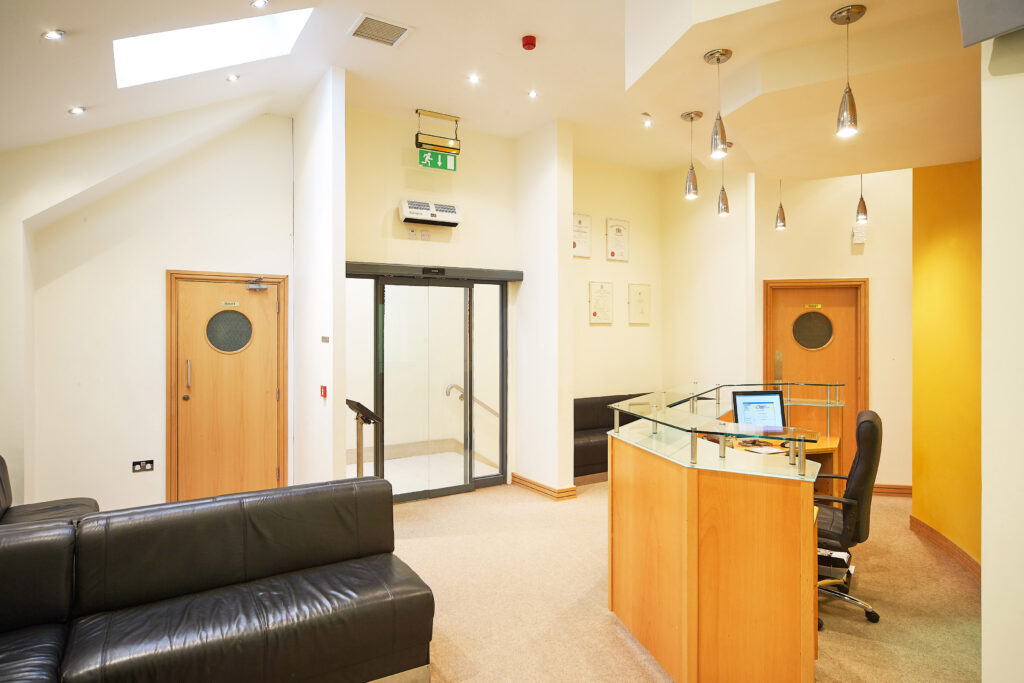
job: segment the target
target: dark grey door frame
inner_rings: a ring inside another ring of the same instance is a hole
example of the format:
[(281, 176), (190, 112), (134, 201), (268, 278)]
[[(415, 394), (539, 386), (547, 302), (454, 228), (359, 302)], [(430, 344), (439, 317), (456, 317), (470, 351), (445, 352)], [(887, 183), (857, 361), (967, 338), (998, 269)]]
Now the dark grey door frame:
[[(347, 277), (374, 279), (375, 379), (374, 410), (380, 415), (384, 416), (384, 335), (385, 285), (461, 287), (465, 289), (464, 332), (464, 441), (467, 484), (439, 489), (395, 495), (395, 502), (442, 496), (506, 483), (507, 474), (508, 410), (508, 282), (522, 281), (522, 271), (515, 271), (415, 266), (349, 262), (347, 266)], [(473, 287), (477, 284), (499, 286), (500, 311), (499, 316), (499, 369), (500, 377), (499, 400), (499, 473), (475, 478), (473, 471), (473, 336), (474, 306)], [(374, 475), (384, 477), (384, 431), (387, 427), (386, 423), (374, 425)]]

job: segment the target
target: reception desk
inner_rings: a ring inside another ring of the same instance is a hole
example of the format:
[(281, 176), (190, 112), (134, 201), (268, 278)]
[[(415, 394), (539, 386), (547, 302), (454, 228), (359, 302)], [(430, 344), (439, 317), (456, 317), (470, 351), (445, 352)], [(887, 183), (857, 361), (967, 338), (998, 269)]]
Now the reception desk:
[[(644, 418), (609, 433), (609, 607), (676, 681), (813, 681), (816, 643), (816, 532), (812, 491), (819, 464), (781, 455), (761, 455), (725, 447), (726, 433), (765, 437), (756, 430), (709, 420), (697, 410), (666, 406), (679, 398), (658, 393), (613, 406)], [(780, 440), (785, 436), (797, 443), (816, 441), (817, 433), (789, 429), (786, 435), (766, 436)], [(719, 432), (717, 444), (700, 437)]]

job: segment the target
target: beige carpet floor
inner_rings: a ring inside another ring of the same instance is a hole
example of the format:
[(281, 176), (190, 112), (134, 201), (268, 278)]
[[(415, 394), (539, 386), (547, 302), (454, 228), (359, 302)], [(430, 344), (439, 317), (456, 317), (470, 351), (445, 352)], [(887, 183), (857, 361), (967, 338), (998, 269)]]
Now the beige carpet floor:
[[(436, 602), (431, 670), (433, 683), (453, 681), (668, 681), (669, 676), (607, 609), (607, 483), (580, 486), (577, 500), (555, 502), (519, 487), (502, 486), (449, 497), (398, 505), (395, 509), (396, 553), (416, 570), (434, 591)], [(860, 610), (823, 599), (819, 611), (827, 626), (820, 636), (816, 676), (818, 681), (980, 681), (980, 591), (977, 581), (953, 561), (908, 530), (910, 500), (905, 498), (874, 498), (871, 539), (854, 553), (859, 576), (856, 594), (872, 603), (882, 618), (879, 624), (868, 624)]]

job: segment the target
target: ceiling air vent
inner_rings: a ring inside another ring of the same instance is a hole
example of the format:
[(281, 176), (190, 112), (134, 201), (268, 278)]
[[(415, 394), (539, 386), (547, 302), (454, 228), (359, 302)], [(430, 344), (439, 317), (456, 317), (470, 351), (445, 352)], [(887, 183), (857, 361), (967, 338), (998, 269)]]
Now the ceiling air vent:
[(403, 40), (410, 33), (411, 27), (398, 25), (370, 15), (361, 14), (351, 31), (351, 35), (390, 46), (394, 46)]

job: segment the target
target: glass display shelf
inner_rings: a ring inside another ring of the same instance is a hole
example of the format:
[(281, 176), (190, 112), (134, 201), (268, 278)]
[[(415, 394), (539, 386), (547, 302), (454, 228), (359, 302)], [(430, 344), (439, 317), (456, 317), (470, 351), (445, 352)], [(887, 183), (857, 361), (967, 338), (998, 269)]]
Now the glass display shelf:
[[(666, 448), (671, 454), (688, 445), (690, 466), (698, 466), (706, 449), (718, 450), (719, 467), (724, 467), (724, 460), (738, 458), (749, 465), (751, 457), (759, 464), (750, 466), (759, 472), (777, 466), (787, 476), (798, 478), (816, 477), (818, 466), (813, 464), (809, 471), (805, 453), (807, 443), (817, 443), (821, 437), (818, 431), (802, 428), (745, 424), (723, 421), (722, 417), (731, 412), (734, 392), (745, 390), (783, 390), (785, 406), (811, 406), (829, 409), (844, 406), (838, 397), (841, 384), (801, 382), (715, 384), (706, 389), (660, 391), (631, 398), (609, 405), (615, 414), (615, 427), (610, 434), (629, 441), (645, 448), (639, 441), (658, 446), (660, 455)], [(788, 455), (754, 453), (729, 448), (729, 443), (741, 439), (757, 439), (788, 450)], [(825, 399), (793, 398), (789, 395), (793, 387), (825, 388)], [(620, 427), (621, 413), (640, 418), (625, 427)]]
[(804, 481), (815, 481), (821, 465), (813, 461), (805, 461), (805, 467), (802, 473), (798, 464), (792, 464), (785, 455), (757, 453), (726, 448), (724, 458), (721, 445), (696, 437), (696, 433), (674, 429), (663, 429), (653, 434), (643, 421), (636, 421), (620, 427), (618, 433), (611, 431), (609, 435), (681, 466), (713, 471)]

